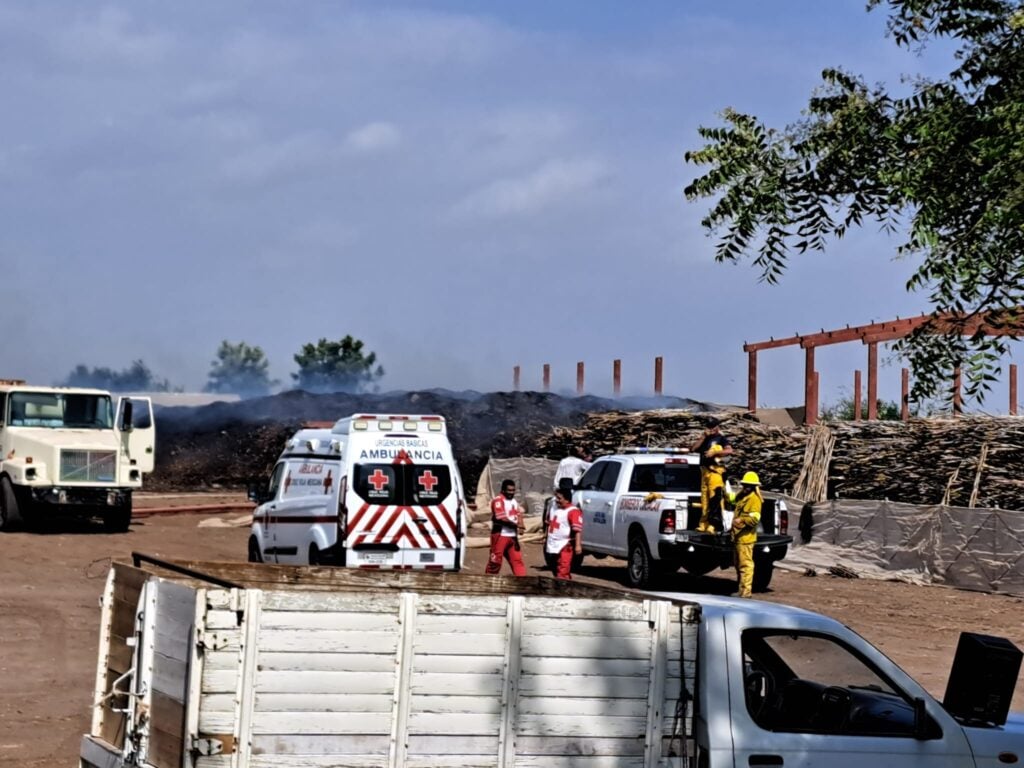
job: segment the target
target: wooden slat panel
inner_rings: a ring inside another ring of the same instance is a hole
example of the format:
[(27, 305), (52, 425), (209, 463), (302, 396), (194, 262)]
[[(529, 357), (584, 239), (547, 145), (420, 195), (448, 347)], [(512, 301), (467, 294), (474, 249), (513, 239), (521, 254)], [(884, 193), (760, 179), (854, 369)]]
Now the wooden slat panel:
[(517, 734), (541, 736), (598, 737), (635, 737), (643, 741), (646, 729), (646, 717), (599, 717), (575, 715), (532, 715), (520, 714), (517, 725)]
[(520, 695), (613, 698), (633, 698), (646, 700), (649, 683), (648, 679), (637, 677), (571, 677), (556, 675), (524, 675), (520, 680)]
[(220, 651), (208, 651), (204, 653), (203, 660), (203, 665), (204, 671), (210, 671), (237, 670), (239, 663), (238, 650), (227, 649)]
[(522, 642), (522, 652), (524, 656), (536, 656), (578, 658), (649, 659), (650, 651), (650, 637), (637, 638), (578, 636), (571, 637), (536, 635), (524, 635)]
[(420, 617), (430, 614), (497, 616), (504, 618), (507, 612), (507, 596), (489, 596), (467, 597), (456, 595), (447, 595), (427, 594), (419, 596), (418, 613)]
[(232, 590), (228, 589), (220, 589), (213, 587), (207, 587), (206, 597), (207, 605), (208, 610), (232, 610)]
[(252, 745), (253, 760), (261, 760), (264, 755), (290, 756), (287, 761), (276, 758), (275, 768), (282, 768), (293, 765), (291, 755), (300, 760), (302, 756), (328, 756), (335, 761), (335, 765), (347, 763), (351, 756), (359, 755), (387, 757), (390, 739), (389, 735), (340, 735), (336, 734), (304, 735), (254, 735)]
[[(121, 563), (114, 563), (111, 568), (113, 582), (111, 596), (114, 613), (112, 621), (121, 631), (111, 633), (107, 649), (100, 649), (100, 653), (106, 653), (106, 675), (100, 686), (102, 691), (109, 692), (114, 681), (130, 668), (133, 656), (133, 649), (125, 644), (125, 638), (133, 635), (138, 599), (143, 585), (149, 574)], [(122, 743), (124, 732), (124, 714), (111, 711), (112, 706), (123, 706), (124, 698), (119, 696), (107, 700), (103, 705), (97, 737), (117, 747)]]
[(369, 653), (394, 654), (397, 647), (397, 634), (392, 632), (345, 631), (325, 630), (292, 631), (281, 629), (268, 629), (259, 631), (259, 646), (262, 652), (333, 653)]
[(504, 655), (505, 634), (470, 635), (417, 635), (414, 641), (414, 650), (416, 654), (459, 655)]
[(497, 696), (501, 695), (503, 679), (501, 673), (492, 675), (472, 674), (426, 673), (414, 672), (411, 681), (411, 690), (413, 694), (442, 695)]
[(392, 632), (399, 629), (398, 614), (345, 612), (329, 611), (320, 612), (298, 611), (271, 611), (263, 610), (261, 617), (261, 628), (270, 629), (307, 630), (336, 630), (382, 632)]
[[(288, 758), (287, 768), (339, 768), (343, 766), (347, 768), (382, 768), (387, 765), (387, 756), (360, 756), (350, 755), (345, 757), (343, 761), (339, 761), (338, 756), (328, 755), (296, 755)], [(276, 757), (255, 755), (248, 763), (249, 768), (282, 768), (281, 758)]]
[(206, 611), (205, 630), (233, 630), (239, 628), (238, 618), (238, 614), (234, 611), (219, 609), (211, 609)]
[(532, 618), (525, 621), (523, 627), (523, 635), (549, 635), (562, 637), (577, 636), (590, 636), (603, 639), (614, 638), (628, 638), (644, 640), (651, 636), (652, 631), (646, 622), (637, 621), (584, 619), (580, 618)]
[(184, 753), (185, 713), (184, 704), (155, 690), (152, 695), (148, 762), (157, 768), (180, 768)]
[(112, 604), (113, 608), (112, 617), (111, 632), (122, 637), (132, 636), (134, 632), (137, 608), (137, 602), (128, 602), (123, 600), (113, 599)]
[(274, 611), (358, 612), (381, 613), (393, 613), (397, 615), (400, 595), (396, 594), (383, 594), (379, 593), (365, 594), (286, 591), (267, 591), (263, 597), (263, 611)]
[(506, 619), (505, 615), (497, 616), (482, 616), (436, 614), (432, 615), (417, 615), (416, 634), (463, 634), (467, 633), (477, 635), (504, 635), (506, 628)]
[(215, 711), (211, 710), (201, 709), (199, 719), (199, 731), (206, 734), (229, 733), (233, 733), (236, 728), (237, 714), (235, 710), (225, 711), (221, 710)]
[(632, 698), (584, 698), (537, 696), (522, 696), (518, 704), (518, 711), (522, 714), (553, 715), (564, 714), (598, 716), (633, 717), (646, 717), (647, 709), (647, 700)]
[(395, 665), (394, 653), (373, 654), (363, 653), (335, 653), (265, 652), (261, 650), (259, 660), (261, 669), (265, 671), (308, 671), (393, 672)]
[(643, 768), (645, 758), (641, 755), (635, 757), (613, 756), (516, 756), (516, 768)]
[(555, 736), (529, 736), (519, 735), (516, 740), (517, 756), (549, 756), (582, 754), (580, 756), (634, 756), (642, 758), (644, 753), (644, 738), (607, 738), (603, 737), (589, 738), (582, 742), (578, 737)]
[(366, 694), (258, 693), (255, 702), (256, 711), (265, 712), (379, 712), (390, 713), (393, 705), (393, 694)]
[(498, 745), (494, 736), (458, 736), (456, 747), (451, 736), (429, 734), (419, 735), (409, 735), (407, 754), (422, 756), (442, 756), (452, 754), (453, 747), (457, 748), (459, 755), (476, 755), (487, 756), (496, 761)]
[(233, 768), (232, 763), (232, 755), (220, 755), (196, 758), (195, 768)]
[(646, 621), (646, 612), (642, 602), (610, 600), (537, 598), (526, 598), (524, 605), (524, 617), (531, 619), (535, 617), (564, 618), (605, 619), (609, 620)]
[(414, 756), (407, 756), (405, 763), (406, 768), (497, 768), (499, 759), (495, 756), (471, 755), (450, 754), (448, 755)]
[(582, 659), (533, 656), (522, 659), (522, 674), (543, 674), (573, 676), (621, 677), (641, 677), (648, 679), (650, 672), (649, 660), (643, 659)]
[(479, 674), (488, 675), (500, 675), (503, 670), (503, 658), (498, 656), (422, 655), (416, 655), (414, 662), (414, 670), (419, 673)]
[[(499, 714), (461, 714), (457, 715), (425, 713), (410, 713), (409, 720), (409, 734), (426, 734), (475, 735), (493, 735), (496, 745), (501, 719)], [(458, 748), (453, 742), (453, 750)]]
[(257, 673), (256, 690), (260, 693), (356, 693), (367, 694), (394, 693), (394, 673), (352, 672), (283, 672), (261, 671)]
[(497, 696), (464, 696), (442, 695), (418, 695), (413, 697), (411, 705), (411, 712), (438, 714), (462, 713), (477, 714), (501, 714), (501, 699)]
[(257, 711), (253, 713), (252, 734), (390, 734), (391, 722), (390, 713), (337, 712), (330, 713), (316, 712), (288, 713), (271, 713)]
[(234, 667), (226, 669), (204, 669), (202, 675), (202, 689), (205, 694), (230, 693), (233, 694), (237, 691), (238, 685), (238, 677), (237, 658)]

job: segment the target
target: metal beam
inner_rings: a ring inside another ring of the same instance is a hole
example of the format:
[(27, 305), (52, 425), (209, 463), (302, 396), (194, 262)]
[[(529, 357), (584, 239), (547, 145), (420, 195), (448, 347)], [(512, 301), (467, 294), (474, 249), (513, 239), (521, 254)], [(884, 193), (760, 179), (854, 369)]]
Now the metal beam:
[(805, 350), (805, 389), (804, 418), (805, 424), (812, 425), (817, 422), (817, 404), (814, 391), (815, 378), (814, 357), (814, 347), (807, 347)]
[(872, 421), (877, 419), (877, 371), (878, 363), (877, 344), (871, 342), (868, 346), (867, 396), (867, 420)]
[(756, 413), (757, 405), (756, 406), (757, 384), (757, 350), (749, 350), (748, 353), (748, 399), (747, 410), (751, 413)]
[(853, 413), (853, 420), (858, 421), (862, 420), (862, 395), (861, 372), (859, 369), (854, 371), (854, 390)]

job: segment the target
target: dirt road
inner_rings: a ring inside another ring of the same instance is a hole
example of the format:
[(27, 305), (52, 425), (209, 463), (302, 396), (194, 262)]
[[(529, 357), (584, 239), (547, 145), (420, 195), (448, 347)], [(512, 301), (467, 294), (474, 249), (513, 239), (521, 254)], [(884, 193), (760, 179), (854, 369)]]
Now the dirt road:
[[(66, 768), (77, 764), (79, 738), (88, 728), (98, 640), (99, 600), (110, 559), (128, 560), (133, 550), (159, 557), (243, 561), (248, 531), (238, 511), (216, 516), (192, 514), (151, 516), (136, 520), (127, 534), (104, 534), (92, 529), (57, 530), (45, 534), (21, 533), (0, 535), (0, 738), (0, 766), (31, 768)], [(931, 587), (777, 572), (771, 592), (759, 598), (813, 609), (840, 619), (878, 646), (940, 699), (959, 632), (967, 630), (1003, 635), (1024, 648), (1024, 600)], [(671, 586), (680, 590), (729, 594), (735, 583), (724, 576), (693, 579), (680, 575)], [(579, 577), (607, 584), (622, 581), (621, 564), (588, 559)], [(187, 498), (140, 497), (137, 508), (210, 503), (239, 498), (202, 496)], [(533, 573), (542, 573), (539, 545), (525, 546), (526, 559)], [(483, 571), (487, 550), (471, 549), (467, 565), (471, 571)], [(1013, 709), (1024, 710), (1024, 683), (1018, 682)]]

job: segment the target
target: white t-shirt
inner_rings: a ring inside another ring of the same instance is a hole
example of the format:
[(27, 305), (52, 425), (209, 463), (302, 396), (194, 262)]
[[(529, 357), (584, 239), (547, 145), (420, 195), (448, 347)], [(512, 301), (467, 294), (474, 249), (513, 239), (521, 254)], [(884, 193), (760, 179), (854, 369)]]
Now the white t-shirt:
[(561, 460), (556, 471), (554, 482), (554, 487), (559, 487), (559, 482), (564, 478), (571, 478), (573, 485), (577, 485), (591, 464), (578, 457), (568, 457)]
[(571, 505), (564, 508), (558, 507), (550, 514), (545, 548), (548, 553), (556, 554), (562, 551), (569, 543), (572, 531), (582, 531), (582, 512), (576, 507)]

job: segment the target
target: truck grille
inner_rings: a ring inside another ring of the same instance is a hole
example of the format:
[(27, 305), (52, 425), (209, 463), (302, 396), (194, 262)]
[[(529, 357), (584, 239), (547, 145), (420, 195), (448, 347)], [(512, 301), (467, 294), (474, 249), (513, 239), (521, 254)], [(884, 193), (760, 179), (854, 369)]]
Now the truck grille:
[(60, 477), (60, 482), (114, 482), (116, 465), (116, 452), (105, 450), (61, 450)]

